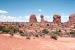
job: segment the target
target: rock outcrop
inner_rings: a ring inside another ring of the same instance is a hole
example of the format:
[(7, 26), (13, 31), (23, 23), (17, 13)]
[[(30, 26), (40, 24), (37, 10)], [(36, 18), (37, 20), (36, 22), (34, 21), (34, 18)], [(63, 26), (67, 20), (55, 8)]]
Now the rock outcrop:
[(55, 15), (54, 14), (53, 19), (54, 24), (59, 24), (57, 25), (61, 24), (61, 16), (59, 15)]
[(44, 15), (40, 15), (41, 21), (40, 20), (40, 25), (41, 27), (45, 27), (46, 25), (46, 23), (44, 19)]
[(66, 24), (67, 27), (74, 27), (75, 25), (75, 14), (71, 14), (69, 17), (69, 19), (67, 23)]
[(38, 21), (37, 20), (37, 19), (35, 15), (33, 13), (30, 17), (29, 22), (33, 23)]
[(75, 14), (71, 14), (69, 17), (69, 22), (71, 23), (75, 23)]

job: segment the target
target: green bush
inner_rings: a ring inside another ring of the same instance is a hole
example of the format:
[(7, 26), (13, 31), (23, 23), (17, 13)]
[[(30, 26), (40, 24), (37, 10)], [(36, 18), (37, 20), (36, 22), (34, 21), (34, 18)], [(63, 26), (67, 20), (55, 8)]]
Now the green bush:
[(10, 29), (4, 26), (0, 26), (0, 31), (4, 32), (8, 32), (7, 33), (11, 30)]
[(6, 33), (10, 32), (10, 29), (6, 28), (2, 28), (4, 29), (1, 31), (6, 32), (8, 32)]
[(7, 26), (0, 26), (0, 31), (8, 33), (12, 36), (17, 32), (16, 29), (17, 31), (16, 27), (11, 26), (5, 27)]
[(0, 31), (2, 31), (4, 27), (5, 26), (0, 26)]
[(7, 28), (11, 30), (9, 31), (15, 33), (19, 30), (15, 27), (11, 26), (10, 26)]

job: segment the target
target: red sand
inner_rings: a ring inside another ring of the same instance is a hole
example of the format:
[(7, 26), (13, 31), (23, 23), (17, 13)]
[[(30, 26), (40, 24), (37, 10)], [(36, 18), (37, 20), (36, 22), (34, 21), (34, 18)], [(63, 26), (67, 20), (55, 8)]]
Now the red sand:
[(9, 36), (1, 35), (0, 36), (0, 50), (75, 50), (75, 38), (68, 38), (70, 37), (66, 38), (64, 37), (60, 38), (59, 36), (58, 40), (53, 40), (49, 38), (37, 38), (33, 39), (33, 38), (29, 40), (24, 38), (20, 38), (14, 37), (10, 38)]

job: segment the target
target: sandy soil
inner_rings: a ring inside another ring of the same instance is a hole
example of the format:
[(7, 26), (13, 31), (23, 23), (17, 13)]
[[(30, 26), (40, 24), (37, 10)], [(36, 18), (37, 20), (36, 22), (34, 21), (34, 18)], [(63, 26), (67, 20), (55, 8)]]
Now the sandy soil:
[(30, 40), (26, 39), (25, 38), (24, 36), (23, 38), (13, 37), (11, 38), (10, 36), (0, 35), (0, 50), (75, 50), (75, 38), (69, 38), (71, 37), (64, 38), (66, 37), (62, 37), (60, 38), (59, 36), (58, 40), (54, 40), (47, 37), (45, 38), (37, 38), (33, 39), (33, 36)]

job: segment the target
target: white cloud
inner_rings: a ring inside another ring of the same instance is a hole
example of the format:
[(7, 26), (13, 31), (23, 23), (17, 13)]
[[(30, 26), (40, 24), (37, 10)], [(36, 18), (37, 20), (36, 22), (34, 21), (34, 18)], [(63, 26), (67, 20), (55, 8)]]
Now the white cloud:
[(69, 20), (69, 16), (61, 16), (61, 21), (63, 22), (67, 22)]
[(25, 17), (21, 17), (21, 16), (18, 17), (12, 16), (0, 15), (0, 22), (8, 22), (6, 21), (11, 22), (25, 22)]
[(53, 16), (45, 16), (45, 20), (49, 22), (52, 22), (53, 20)]
[[(24, 16), (26, 17), (18, 16), (20, 17), (11, 16), (3, 15), (9, 12), (2, 10), (0, 10), (0, 22), (8, 22), (6, 21), (11, 22), (29, 22), (29, 17), (31, 16)], [(47, 21), (52, 22), (53, 20), (53, 15), (49, 16), (44, 16), (44, 19)], [(63, 22), (67, 22), (68, 20), (68, 16), (65, 16), (61, 15), (61, 21)], [(37, 21), (40, 22), (40, 16), (35, 16), (37, 17)], [(38, 9), (39, 12), (43, 11), (41, 10), (43, 9)]]
[[(0, 22), (8, 22), (6, 21), (11, 22), (29, 22), (29, 17), (31, 16), (23, 16), (25, 17), (20, 16), (18, 17), (12, 16), (0, 15)], [(53, 16), (44, 16), (44, 19), (47, 21), (52, 22), (53, 20)], [(67, 22), (68, 20), (68, 16), (61, 16), (61, 21), (63, 22)], [(37, 17), (37, 21), (40, 22), (40, 16), (35, 16)]]
[(2, 10), (0, 10), (1, 15), (2, 14), (5, 14), (9, 12)]
[[(8, 22), (6, 21), (11, 22), (29, 22), (29, 17), (31, 16), (26, 16), (24, 17), (20, 16), (18, 17), (12, 16), (0, 15), (0, 22)], [(40, 22), (40, 16), (36, 16), (38, 22)], [(46, 17), (45, 15), (44, 19), (48, 21), (49, 21), (49, 18), (46, 19), (45, 17)]]

